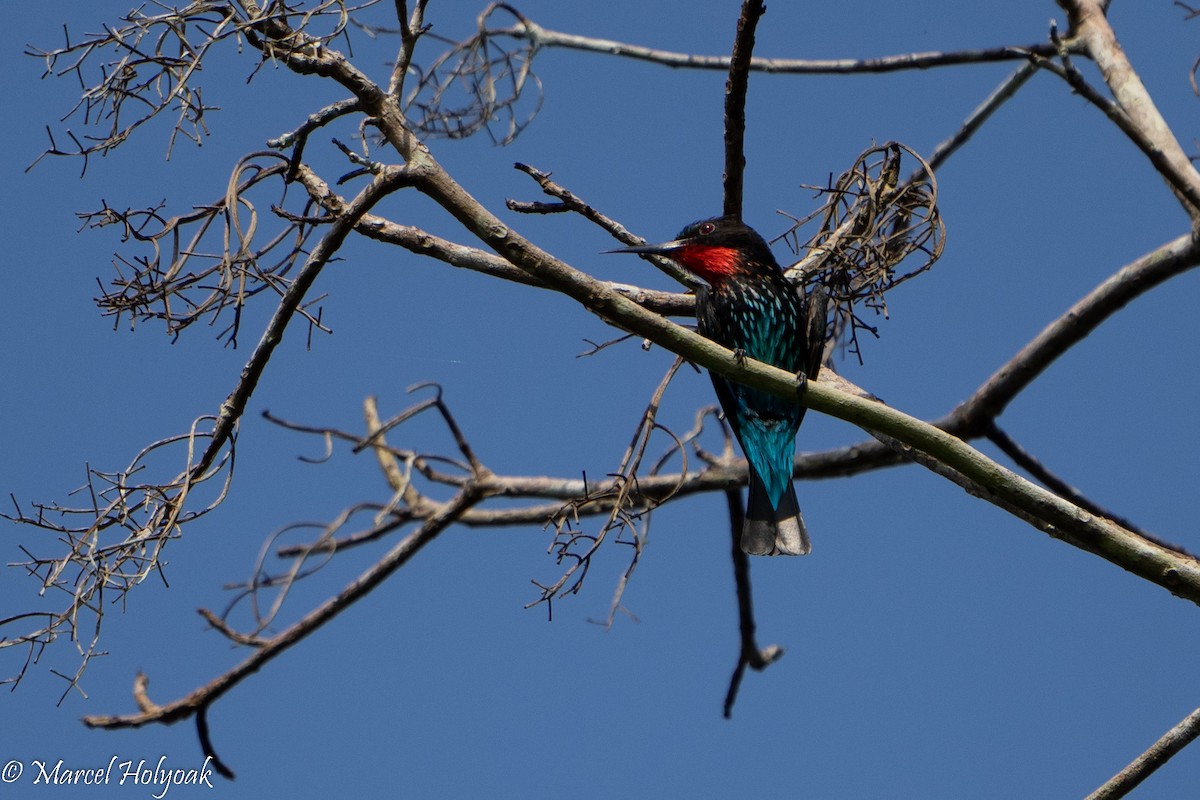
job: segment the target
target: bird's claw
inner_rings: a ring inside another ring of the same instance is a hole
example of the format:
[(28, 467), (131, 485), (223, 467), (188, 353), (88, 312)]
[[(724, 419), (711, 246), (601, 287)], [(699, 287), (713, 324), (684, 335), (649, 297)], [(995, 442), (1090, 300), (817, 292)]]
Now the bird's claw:
[(744, 349), (739, 347), (739, 348), (734, 349), (733, 354), (736, 362), (740, 365), (744, 365), (747, 357), (747, 355)]

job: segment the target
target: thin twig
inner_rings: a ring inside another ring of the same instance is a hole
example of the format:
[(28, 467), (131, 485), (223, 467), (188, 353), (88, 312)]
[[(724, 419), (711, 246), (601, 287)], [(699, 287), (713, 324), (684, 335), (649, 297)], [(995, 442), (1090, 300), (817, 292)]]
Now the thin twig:
[(208, 708), (210, 704), (206, 703), (198, 708), (195, 717), (198, 738), (203, 754), (209, 758), (214, 769), (221, 775), (230, 780), (234, 780), (236, 776), (233, 770), (224, 763), (216, 753), (212, 744), (207, 717)]
[[(750, 70), (774, 74), (846, 74), (879, 73), (909, 70), (925, 70), (933, 67), (1023, 60), (1029, 52), (1049, 56), (1055, 54), (1057, 49), (1043, 41), (1026, 46), (1005, 46), (973, 50), (909, 53), (862, 59), (789, 59), (754, 57), (750, 62)], [(668, 67), (728, 71), (731, 56), (708, 56), (671, 51), (551, 30), (526, 20), (522, 25), (504, 29), (501, 33), (518, 38), (528, 38), (540, 48), (561, 47), (646, 61)]]
[(309, 255), (304, 265), (282, 297), (258, 344), (243, 369), (237, 384), (223, 403), (212, 433), (212, 440), (193, 471), (197, 474), (205, 470), (232, 434), (274, 351), (280, 342), (295, 312), (320, 273), (364, 215), (381, 199), (410, 180), (406, 168), (393, 166), (381, 171), (347, 207), (345, 212), (327, 231)]
[[(550, 173), (539, 170), (529, 165), (517, 162), (513, 167), (530, 176), (542, 189), (547, 195), (558, 198), (566, 209), (579, 214), (608, 232), (618, 240), (627, 245), (636, 245), (645, 244), (644, 240), (631, 233), (617, 221), (603, 214), (569, 190), (552, 180)], [(658, 269), (685, 286), (694, 289), (698, 284), (696, 279), (670, 259), (654, 256), (651, 261)], [(514, 210), (524, 210), (509, 200), (508, 207)]]
[(1057, 54), (1063, 62), (1063, 69), (1057, 73), (1066, 78), (1077, 91), (1101, 108), (1142, 151), (1175, 192), (1185, 210), (1193, 220), (1200, 220), (1200, 175), (1153, 101), (1148, 91), (1127, 57), (1106, 17), (1105, 8), (1107, 4), (1098, 0), (1058, 0), (1069, 14), (1072, 34), (1085, 45), (1087, 52), (1099, 67), (1121, 113), (1112, 113), (1106, 100), (1088, 91), (1088, 85), (1070, 64), (1069, 54), (1062, 50)]
[(744, 509), (741, 489), (730, 489), (725, 491), (731, 535), (731, 555), (734, 571), (738, 610), (740, 643), (738, 660), (730, 680), (723, 706), (723, 717), (730, 719), (746, 668), (761, 671), (784, 655), (784, 649), (777, 644), (760, 649), (757, 643), (756, 626), (753, 610), (749, 557), (741, 549), (741, 534), (744, 521)]
[(140, 713), (124, 715), (91, 715), (83, 718), (85, 725), (95, 728), (134, 728), (153, 723), (170, 724), (198, 713), (212, 704), (237, 685), (287, 649), (305, 639), (324, 624), (337, 617), (343, 610), (367, 595), (454, 522), (457, 514), (475, 503), (480, 498), (474, 486), (467, 486), (443, 508), (443, 512), (397, 543), (387, 554), (334, 596), (258, 648), (240, 664), (179, 700)]
[[(976, 133), (991, 116), (1021, 88), (1038, 69), (1032, 64), (1027, 62), (1011, 74), (978, 106), (971, 112), (957, 131), (937, 145), (927, 158), (929, 167), (936, 171)], [(923, 168), (909, 178), (910, 182), (919, 178), (924, 172)]]
[[(593, 559), (610, 532), (616, 531), (618, 535), (627, 530), (632, 531), (632, 538), (616, 541), (631, 545), (631, 561), (618, 583), (604, 626), (612, 625), (627, 583), (640, 558), (644, 546), (650, 513), (654, 507), (674, 496), (678, 487), (668, 487), (666, 496), (656, 499), (646, 498), (640, 487), (639, 471), (652, 435), (656, 430), (665, 430), (656, 420), (665, 392), (684, 360), (677, 357), (663, 376), (638, 420), (634, 433), (605, 493), (598, 492), (594, 486), (585, 486), (580, 498), (569, 501), (554, 517), (556, 535), (550, 546), (560, 564), (565, 561), (570, 564), (558, 580), (551, 584), (533, 583), (540, 588), (540, 598), (526, 605), (528, 608), (580, 590), (592, 564)], [(609, 508), (606, 519), (595, 535), (580, 530), (576, 524), (583, 510), (599, 500)], [(686, 474), (686, 457), (681, 475)]]
[(1035, 479), (1060, 496), (1093, 513), (1110, 519), (1125, 528), (1159, 544), (1183, 553), (1188, 551), (1175, 544), (1165, 542), (1153, 536), (1126, 518), (1104, 508), (1093, 502), (1064, 480), (1052, 472), (1034, 456), (1027, 451), (993, 421), (985, 437), (994, 443), (1020, 467)]
[(1168, 731), (1147, 750), (1116, 775), (1088, 796), (1085, 800), (1117, 800), (1124, 797), (1155, 771), (1200, 735), (1200, 709), (1197, 709)]

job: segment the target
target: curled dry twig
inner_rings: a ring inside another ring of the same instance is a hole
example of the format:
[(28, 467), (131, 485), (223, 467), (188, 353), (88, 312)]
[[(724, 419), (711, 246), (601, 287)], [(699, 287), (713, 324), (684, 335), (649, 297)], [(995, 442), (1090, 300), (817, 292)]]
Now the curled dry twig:
[[(49, 154), (82, 157), (85, 172), (89, 155), (103, 155), (121, 145), (139, 128), (162, 115), (175, 115), (167, 150), (168, 157), (180, 136), (199, 144), (208, 133), (205, 116), (218, 108), (206, 101), (198, 77), (209, 51), (220, 42), (258, 37), (256, 30), (267, 24), (281, 22), (319, 42), (327, 42), (343, 34), (352, 12), (363, 6), (351, 7), (343, 0), (323, 0), (309, 9), (296, 10), (283, 3), (270, 3), (266, 10), (247, 0), (228, 2), (198, 0), (176, 9), (153, 0), (130, 11), (118, 23), (74, 41), (64, 28), (64, 45), (46, 50), (32, 48), (26, 53), (43, 59), (46, 75), (75, 75), (83, 89), (80, 101), (68, 115), (97, 132), (79, 137), (67, 130), (74, 148), (60, 148), (50, 130), (50, 146), (37, 161)], [(328, 30), (317, 31), (316, 21), (333, 18)], [(158, 8), (162, 13), (146, 13), (146, 8)]]
[[(541, 82), (531, 68), (537, 49), (536, 39), (514, 37), (509, 29), (511, 20), (519, 27), (527, 24), (525, 17), (510, 4), (491, 3), (478, 17), (476, 34), (458, 43), (427, 31), (426, 36), (450, 45), (449, 49), (424, 68), (411, 64), (416, 79), (404, 100), (405, 113), (416, 131), (426, 136), (465, 138), (484, 131), (498, 144), (510, 144), (529, 124), (541, 109), (543, 97)], [(492, 20), (502, 16), (507, 27), (498, 27)]]
[[(251, 192), (274, 181), (285, 191), (282, 179), (289, 167), (288, 161), (277, 153), (262, 152), (243, 157), (233, 170), (224, 196), (189, 213), (168, 218), (162, 216), (159, 208), (119, 211), (108, 206), (79, 215), (89, 227), (121, 226), (123, 242), (134, 241), (149, 247), (148, 254), (132, 258), (117, 255), (114, 265), (117, 274), (96, 301), (103, 314), (114, 317), (116, 326), (126, 317), (131, 327), (139, 321), (161, 319), (174, 337), (192, 324), (206, 319), (212, 327), (223, 321), (217, 336), (236, 347), (245, 303), (264, 291), (281, 296), (289, 283), (287, 275), (305, 256), (312, 233), (327, 219), (311, 215), (315, 204), (308, 198), (299, 212), (289, 213), (272, 203), (279, 226), (267, 234), (266, 221)], [(320, 311), (309, 311), (320, 299), (309, 300), (296, 310), (313, 328), (328, 331), (320, 322)]]
[[(857, 335), (861, 329), (876, 335), (876, 328), (868, 324), (855, 308), (860, 305), (878, 314), (887, 314), (885, 292), (930, 268), (942, 254), (946, 232), (937, 207), (937, 185), (931, 168), (920, 156), (903, 144), (891, 142), (865, 150), (848, 170), (829, 186), (815, 188), (829, 199), (823, 207), (803, 218), (790, 216), (794, 224), (782, 235), (801, 259), (789, 267), (789, 273), (806, 282), (820, 282), (827, 288), (833, 317), (830, 336), (849, 343), (851, 352), (860, 356)], [(921, 164), (910, 179), (900, 181), (901, 165), (904, 154)], [(819, 229), (802, 243), (801, 232), (812, 222), (819, 220)], [(918, 262), (900, 273), (899, 266), (915, 254)]]
[[(264, 411), (263, 418), (290, 431), (319, 436), (325, 442), (326, 458), (318, 459), (300, 458), (307, 463), (325, 463), (332, 454), (334, 440), (351, 443), (355, 454), (367, 450), (375, 453), (394, 496), (385, 503), (360, 502), (345, 509), (329, 522), (303, 522), (288, 524), (265, 539), (248, 581), (227, 586), (235, 594), (222, 613), (211, 617), (221, 624), (213, 624), (234, 640), (258, 637), (276, 620), (294, 584), (326, 567), (340, 550), (375, 539), (411, 523), (424, 521), (443, 512), (445, 504), (418, 488), (414, 477), (420, 476), (431, 484), (461, 489), (474, 481), (480, 500), (489, 494), (487, 479), (492, 473), (478, 461), (436, 384), (420, 384), (410, 388), (410, 392), (433, 388), (434, 396), (418, 401), (387, 421), (378, 421), (374, 398), (365, 401), (368, 430), (363, 434), (352, 434), (338, 430), (289, 422)], [(391, 448), (386, 442), (386, 433), (428, 412), (436, 412), (466, 460)], [(229, 625), (230, 615), (244, 602), (249, 604), (254, 623), (251, 632), (235, 632)], [(300, 545), (284, 545), (284, 539), (299, 535), (305, 539)], [(274, 569), (268, 564), (274, 556), (285, 560), (282, 568)], [(365, 527), (355, 531), (361, 520)]]
[[(604, 625), (612, 625), (629, 578), (636, 567), (647, 538), (651, 511), (674, 494), (678, 486), (669, 490), (663, 498), (650, 499), (637, 490), (638, 473), (654, 431), (664, 431), (674, 442), (671, 452), (679, 452), (683, 461), (679, 480), (687, 473), (687, 460), (682, 441), (656, 420), (666, 390), (684, 360), (677, 357), (664, 375), (642, 415), (617, 471), (609, 476), (613, 481), (602, 491), (586, 491), (581, 498), (570, 500), (552, 519), (556, 534), (548, 550), (555, 553), (558, 564), (568, 563), (567, 569), (554, 584), (534, 582), (542, 595), (526, 607), (551, 602), (554, 598), (578, 593), (583, 585), (594, 556), (610, 533), (615, 533), (615, 542), (631, 547), (630, 563), (619, 581)], [(579, 519), (596, 503), (608, 508), (606, 520), (594, 535), (577, 526)], [(665, 455), (648, 473), (656, 475), (667, 459)]]

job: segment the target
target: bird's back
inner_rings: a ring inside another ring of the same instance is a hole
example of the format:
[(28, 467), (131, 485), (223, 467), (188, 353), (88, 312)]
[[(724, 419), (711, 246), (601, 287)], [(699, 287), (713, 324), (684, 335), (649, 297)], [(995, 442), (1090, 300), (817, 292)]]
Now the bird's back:
[[(699, 333), (750, 358), (796, 373), (806, 371), (807, 345), (805, 303), (800, 294), (775, 266), (773, 271), (764, 271), (744, 279), (738, 276), (711, 287), (702, 287), (697, 294), (697, 316)], [(713, 383), (723, 410), (748, 459), (762, 479), (773, 501), (777, 501), (790, 481), (795, 436), (804, 413), (804, 407), (712, 374)]]

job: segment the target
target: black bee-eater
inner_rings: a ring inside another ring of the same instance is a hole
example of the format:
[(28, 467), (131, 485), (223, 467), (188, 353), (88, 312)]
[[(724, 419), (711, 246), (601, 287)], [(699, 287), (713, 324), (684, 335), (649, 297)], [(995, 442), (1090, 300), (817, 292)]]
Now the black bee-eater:
[[(825, 299), (809, 298), (787, 279), (765, 240), (739, 219), (727, 216), (703, 220), (686, 226), (673, 241), (610, 251), (661, 255), (673, 260), (706, 284), (696, 291), (696, 314), (699, 333), (739, 354), (806, 377), (817, 377), (824, 343)], [(741, 446), (749, 465), (748, 507), (740, 542), (744, 552), (757, 555), (802, 555), (810, 552), (811, 546), (792, 482), (795, 437), (806, 408), (710, 373), (725, 418)]]

